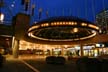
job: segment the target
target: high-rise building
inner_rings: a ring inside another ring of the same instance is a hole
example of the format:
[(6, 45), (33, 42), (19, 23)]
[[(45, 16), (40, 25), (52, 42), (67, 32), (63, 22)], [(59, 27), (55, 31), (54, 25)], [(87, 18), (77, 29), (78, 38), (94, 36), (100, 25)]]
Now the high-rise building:
[(96, 21), (97, 25), (101, 28), (101, 33), (105, 33), (104, 34), (108, 33), (108, 9), (106, 9), (100, 12), (96, 15)]

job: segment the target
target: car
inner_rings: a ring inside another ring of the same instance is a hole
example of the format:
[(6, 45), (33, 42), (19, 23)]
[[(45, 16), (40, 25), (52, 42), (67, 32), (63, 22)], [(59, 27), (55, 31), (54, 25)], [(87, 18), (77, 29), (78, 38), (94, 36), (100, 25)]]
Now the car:
[(55, 63), (58, 64), (65, 64), (66, 60), (64, 57), (60, 56), (58, 56), (57, 58), (56, 56), (56, 60)]
[(81, 72), (101, 72), (101, 67), (102, 69), (101, 65), (101, 61), (97, 58), (93, 58), (81, 57), (83, 58), (79, 58), (76, 63), (78, 71)]
[(60, 56), (50, 56), (46, 57), (46, 63), (49, 64), (65, 64), (66, 61), (64, 57)]
[(54, 64), (55, 62), (56, 56), (49, 56), (47, 57), (46, 58), (46, 63), (49, 64)]

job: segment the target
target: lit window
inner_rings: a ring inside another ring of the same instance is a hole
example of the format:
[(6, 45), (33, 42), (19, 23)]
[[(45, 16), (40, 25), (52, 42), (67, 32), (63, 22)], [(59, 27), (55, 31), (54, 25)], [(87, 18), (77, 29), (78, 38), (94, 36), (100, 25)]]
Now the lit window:
[(66, 22), (66, 25), (70, 24), (68, 23), (70, 22)]
[(60, 22), (60, 25), (62, 25), (62, 22)]
[(69, 22), (69, 25), (71, 25), (71, 22)]
[(83, 26), (87, 26), (87, 24), (85, 23), (80, 24)]
[(56, 22), (54, 22), (54, 25), (56, 25)]
[(63, 22), (63, 25), (65, 25), (65, 22)]
[(59, 22), (57, 22), (57, 25), (59, 25)]
[(51, 25), (53, 26), (54, 24), (52, 21)]
[(49, 24), (47, 23), (43, 24), (46, 26), (49, 26)]
[(78, 32), (78, 28), (74, 28), (73, 31), (74, 32)]
[(72, 22), (71, 25), (74, 25), (74, 22)]
[(77, 25), (77, 22), (73, 23), (76, 25)]

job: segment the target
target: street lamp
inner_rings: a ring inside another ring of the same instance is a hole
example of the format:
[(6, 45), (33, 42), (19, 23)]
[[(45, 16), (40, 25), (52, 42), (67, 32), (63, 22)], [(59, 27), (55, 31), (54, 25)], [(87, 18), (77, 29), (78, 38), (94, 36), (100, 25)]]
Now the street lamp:
[(4, 14), (2, 13), (0, 13), (0, 22), (3, 22), (4, 18)]

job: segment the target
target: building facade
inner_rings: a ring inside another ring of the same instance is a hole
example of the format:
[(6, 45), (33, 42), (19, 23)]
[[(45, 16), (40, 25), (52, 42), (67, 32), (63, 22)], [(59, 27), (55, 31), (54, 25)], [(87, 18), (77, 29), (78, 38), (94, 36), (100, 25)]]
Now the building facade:
[(100, 27), (102, 32), (100, 33), (108, 33), (108, 9), (106, 9), (100, 12), (96, 15), (96, 24)]

